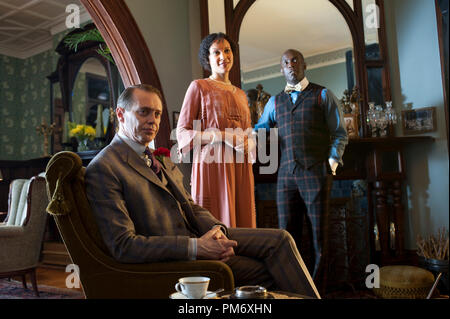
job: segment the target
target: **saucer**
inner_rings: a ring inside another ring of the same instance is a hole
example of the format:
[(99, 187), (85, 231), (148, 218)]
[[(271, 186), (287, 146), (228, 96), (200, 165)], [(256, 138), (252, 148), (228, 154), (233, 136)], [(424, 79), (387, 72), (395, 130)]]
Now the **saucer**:
[[(173, 293), (169, 296), (171, 300), (172, 299), (189, 299), (185, 295), (179, 292), (174, 292), (176, 293)], [(213, 292), (209, 291), (208, 290), (204, 298), (202, 299), (212, 299), (217, 297), (217, 294)]]

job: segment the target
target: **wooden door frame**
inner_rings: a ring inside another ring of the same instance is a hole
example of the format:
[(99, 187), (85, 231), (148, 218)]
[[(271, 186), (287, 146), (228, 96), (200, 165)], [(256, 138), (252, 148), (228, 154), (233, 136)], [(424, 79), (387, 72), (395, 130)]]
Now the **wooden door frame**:
[(438, 0), (435, 0), (435, 6), (437, 25), (437, 29), (439, 45), (440, 57), (441, 71), (441, 75), (443, 88), (444, 108), (445, 114), (446, 130), (446, 134), (448, 150), (448, 154), (450, 154), (449, 135), (449, 130), (448, 123), (449, 119), (448, 110), (448, 100), (447, 93), (448, 87), (446, 90), (447, 84), (445, 70), (446, 66), (445, 61), (444, 36), (443, 23), (443, 18), (442, 14)]
[(155, 146), (170, 148), (170, 123), (165, 99), (158, 74), (148, 47), (137, 24), (124, 0), (80, 0), (88, 12), (104, 39), (110, 50), (118, 69), (125, 87), (136, 84), (146, 83), (158, 88), (161, 92), (163, 108), (163, 112), (159, 132), (155, 139)]

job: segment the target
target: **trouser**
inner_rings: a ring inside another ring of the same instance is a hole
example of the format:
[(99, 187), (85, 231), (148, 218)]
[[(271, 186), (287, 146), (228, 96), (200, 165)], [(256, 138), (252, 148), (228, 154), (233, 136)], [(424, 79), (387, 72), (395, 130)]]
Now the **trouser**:
[(310, 274), (297, 249), (295, 242), (289, 233), (280, 229), (271, 229), (229, 228), (228, 238), (236, 240), (238, 244), (235, 248), (235, 256), (231, 257), (226, 263), (230, 266), (234, 275), (236, 286), (249, 285), (261, 285), (268, 289), (276, 289), (299, 294), (315, 298), (320, 298), (319, 293)]
[(277, 187), (277, 207), (279, 227), (288, 231), (293, 237), (299, 247), (301, 247), (304, 218), (306, 217), (308, 226), (310, 226), (311, 236), (310, 240), (311, 244), (312, 256), (311, 260), (308, 266), (316, 283), (321, 282), (324, 286), (326, 282), (326, 261), (328, 241), (329, 198), (332, 182), (332, 178), (328, 162), (320, 162), (307, 170), (297, 166), (293, 172), (286, 167), (280, 167), (278, 174)]

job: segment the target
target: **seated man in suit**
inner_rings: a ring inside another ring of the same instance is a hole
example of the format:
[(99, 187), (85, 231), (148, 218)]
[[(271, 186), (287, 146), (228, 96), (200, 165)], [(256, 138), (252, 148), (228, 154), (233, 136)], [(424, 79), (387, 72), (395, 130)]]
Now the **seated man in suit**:
[(99, 153), (87, 167), (85, 178), (87, 195), (104, 241), (114, 258), (122, 263), (141, 263), (180, 260), (191, 260), (200, 259), (221, 260), (229, 265), (234, 275), (236, 285), (261, 285), (269, 289), (277, 289), (319, 298), (321, 298), (290, 234), (281, 229), (262, 229), (228, 228), (212, 216), (208, 211), (194, 203), (183, 185), (183, 175), (168, 157), (155, 158), (148, 146), (157, 134), (163, 109), (160, 92), (151, 86), (142, 84), (126, 88), (118, 100), (116, 111), (119, 124), (119, 130), (112, 142)]

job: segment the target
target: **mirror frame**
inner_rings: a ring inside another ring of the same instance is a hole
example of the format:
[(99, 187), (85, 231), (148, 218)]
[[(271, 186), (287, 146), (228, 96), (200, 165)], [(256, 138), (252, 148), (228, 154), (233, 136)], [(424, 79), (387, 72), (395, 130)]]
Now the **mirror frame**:
[[(63, 107), (65, 112), (69, 112), (69, 121), (73, 121), (72, 94), (73, 88), (77, 77), (82, 66), (87, 60), (92, 58), (97, 60), (104, 67), (110, 91), (109, 100), (109, 105), (111, 106), (115, 105), (116, 100), (115, 93), (116, 89), (113, 85), (111, 67), (110, 62), (104, 57), (97, 52), (100, 42), (94, 41), (87, 41), (82, 43), (78, 46), (76, 51), (68, 48), (65, 43), (66, 38), (74, 34), (95, 28), (94, 23), (86, 25), (84, 28), (78, 28), (65, 35), (58, 45), (55, 51), (60, 55), (55, 73), (57, 74), (59, 84), (60, 84), (61, 95)], [(110, 143), (114, 135), (114, 129), (115, 125), (109, 121), (105, 138), (106, 145)]]
[[(369, 60), (365, 58), (365, 45), (363, 13), (361, 0), (353, 0), (353, 10), (345, 0), (329, 0), (339, 11), (344, 18), (349, 28), (352, 37), (355, 62), (355, 72), (356, 84), (360, 89), (362, 100), (360, 106), (360, 118), (365, 120), (368, 107), (368, 68), (382, 68), (382, 75), (383, 97), (386, 102), (391, 100), (391, 91), (387, 44), (385, 29), (384, 4), (383, 0), (376, 0), (375, 2), (379, 9), (379, 17), (378, 40), (380, 51), (380, 59), (376, 60)], [(230, 73), (230, 80), (236, 86), (241, 87), (240, 61), (239, 48), (239, 36), (241, 25), (246, 13), (256, 0), (239, 0), (235, 8), (232, 0), (223, 0), (225, 9), (225, 20), (226, 32), (235, 43), (237, 48), (234, 58), (234, 66)], [(201, 26), (201, 33), (202, 38), (209, 34), (208, 4), (208, 0), (200, 0)], [(367, 137), (370, 133), (365, 121), (361, 121), (363, 133), (363, 137)], [(389, 130), (392, 136), (393, 130)]]

